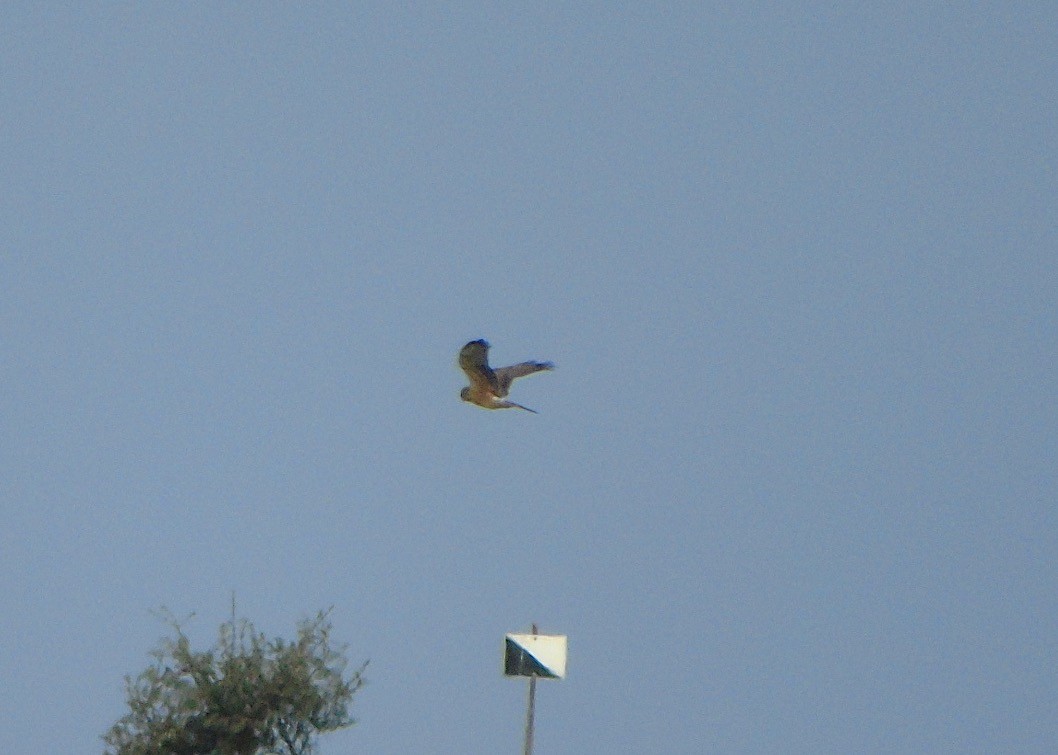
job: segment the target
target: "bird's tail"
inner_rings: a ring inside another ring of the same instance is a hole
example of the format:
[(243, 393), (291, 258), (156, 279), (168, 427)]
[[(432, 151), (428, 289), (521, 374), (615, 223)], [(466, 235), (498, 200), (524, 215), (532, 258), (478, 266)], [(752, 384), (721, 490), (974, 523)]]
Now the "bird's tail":
[(502, 408), (519, 408), (532, 413), (538, 413), (537, 411), (516, 403), (508, 401), (504, 401), (498, 405)]

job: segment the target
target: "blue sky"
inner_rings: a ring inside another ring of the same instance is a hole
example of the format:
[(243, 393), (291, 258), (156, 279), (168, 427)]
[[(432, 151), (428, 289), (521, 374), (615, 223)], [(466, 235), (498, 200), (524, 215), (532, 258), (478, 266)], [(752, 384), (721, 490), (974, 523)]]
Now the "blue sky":
[[(0, 176), (0, 418), (0, 593), (0, 751), (90, 753), (124, 709), (122, 676), (139, 672), (167, 628), (151, 612), (166, 605), (201, 646), (211, 642), (232, 601), (268, 635), (293, 636), (297, 621), (331, 605), (335, 634), (355, 663), (369, 658), (368, 685), (354, 702), (359, 725), (320, 741), (325, 753), (498, 753), (520, 748), (526, 684), (501, 677), (503, 634), (530, 627), (570, 636), (569, 678), (538, 685), (537, 752), (1048, 752), (1058, 738), (1058, 536), (1055, 384), (1058, 331), (1058, 12), (1041, 3), (890, 3), (872, 10), (831, 3), (513, 5), (10, 3), (0, 26)], [(541, 413), (487, 412), (459, 402), (458, 348), (479, 336), (491, 340), (495, 362), (553, 359), (557, 371), (520, 380), (512, 397)]]

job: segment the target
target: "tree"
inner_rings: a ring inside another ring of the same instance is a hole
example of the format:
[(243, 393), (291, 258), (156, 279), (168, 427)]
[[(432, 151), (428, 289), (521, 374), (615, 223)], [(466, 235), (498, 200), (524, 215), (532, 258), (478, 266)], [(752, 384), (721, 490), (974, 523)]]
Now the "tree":
[(268, 640), (245, 619), (238, 621), (234, 617), (220, 626), (218, 645), (207, 651), (193, 651), (178, 621), (168, 618), (176, 636), (165, 639), (151, 654), (155, 662), (136, 678), (125, 677), (128, 711), (103, 737), (109, 755), (307, 755), (314, 751), (315, 735), (355, 724), (347, 709), (352, 697), (363, 685), (365, 663), (346, 677), (345, 647), (333, 648), (330, 641), (331, 625), (326, 611), (300, 624), (296, 641)]

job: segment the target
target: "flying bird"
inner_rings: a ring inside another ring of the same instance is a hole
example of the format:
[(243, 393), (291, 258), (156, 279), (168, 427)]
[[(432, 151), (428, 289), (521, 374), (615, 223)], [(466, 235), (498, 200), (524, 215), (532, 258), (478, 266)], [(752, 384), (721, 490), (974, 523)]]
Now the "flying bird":
[(552, 362), (528, 361), (502, 368), (492, 369), (488, 363), (488, 354), (489, 344), (483, 339), (468, 342), (460, 351), (458, 360), (460, 368), (467, 374), (470, 385), (463, 388), (460, 394), (461, 399), (487, 409), (518, 408), (534, 413), (535, 411), (519, 404), (505, 400), (514, 379), (541, 371), (555, 369)]

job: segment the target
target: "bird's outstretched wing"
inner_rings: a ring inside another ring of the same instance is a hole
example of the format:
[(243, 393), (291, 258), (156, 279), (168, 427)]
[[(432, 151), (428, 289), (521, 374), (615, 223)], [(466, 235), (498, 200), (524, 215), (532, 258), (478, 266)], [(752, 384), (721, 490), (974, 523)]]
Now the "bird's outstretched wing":
[(468, 342), (460, 351), (458, 359), (459, 366), (466, 374), (472, 387), (491, 388), (494, 392), (497, 388), (497, 374), (488, 366), (488, 353), (489, 345), (483, 338), (475, 341)]
[(497, 396), (502, 397), (507, 396), (511, 385), (514, 379), (541, 371), (554, 369), (554, 364), (550, 362), (529, 361), (497, 369), (493, 372), (496, 382)]

